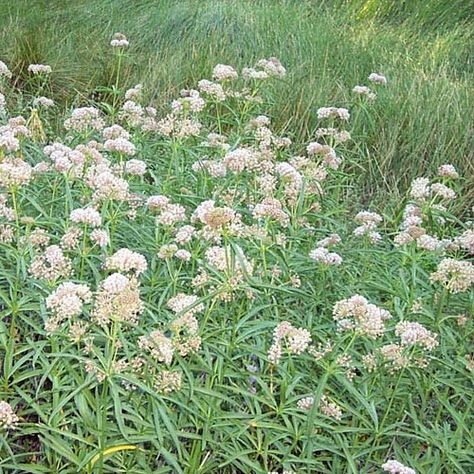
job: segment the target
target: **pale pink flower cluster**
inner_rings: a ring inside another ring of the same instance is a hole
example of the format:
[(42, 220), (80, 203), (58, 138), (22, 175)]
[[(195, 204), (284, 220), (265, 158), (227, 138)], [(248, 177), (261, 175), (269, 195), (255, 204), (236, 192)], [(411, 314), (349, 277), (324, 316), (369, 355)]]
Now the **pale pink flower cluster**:
[(385, 85), (387, 84), (387, 80), (385, 76), (381, 74), (377, 73), (372, 73), (368, 76), (368, 80), (373, 83), (376, 84), (381, 85)]
[(317, 142), (310, 142), (306, 149), (309, 156), (313, 156), (318, 155), (322, 156), (322, 166), (325, 168), (330, 168), (336, 170), (338, 169), (342, 161), (340, 157), (338, 157), (334, 149), (328, 145), (324, 145)]
[(71, 130), (82, 133), (86, 132), (89, 130), (103, 130), (105, 123), (98, 108), (92, 107), (75, 108), (71, 113), (71, 117), (65, 120), (64, 124), (65, 130)]
[(373, 100), (376, 98), (376, 94), (369, 88), (370, 87), (357, 85), (353, 88), (353, 92), (358, 95), (362, 96), (366, 96), (369, 100)]
[(95, 229), (91, 232), (90, 237), (91, 241), (95, 243), (100, 247), (106, 247), (109, 243), (110, 240), (107, 231), (100, 229)]
[(255, 219), (259, 219), (270, 218), (277, 221), (281, 223), (283, 227), (288, 226), (289, 222), (289, 216), (283, 209), (282, 203), (278, 199), (270, 197), (266, 197), (258, 204), (253, 208), (252, 214)]
[(110, 45), (114, 48), (125, 48), (129, 46), (129, 42), (124, 34), (120, 33), (114, 33), (112, 41), (111, 39)]
[(143, 88), (143, 84), (137, 84), (132, 88), (128, 89), (125, 93), (125, 100), (135, 100), (140, 98), (142, 94)]
[(170, 199), (166, 196), (160, 195), (149, 196), (146, 202), (147, 207), (151, 210), (157, 212), (157, 221), (159, 224), (171, 226), (186, 219), (186, 210), (182, 205), (170, 203)]
[(195, 234), (195, 228), (190, 225), (186, 225), (181, 227), (176, 231), (175, 238), (175, 240), (177, 243), (182, 245), (190, 242)]
[(69, 176), (80, 177), (83, 175), (84, 167), (86, 160), (85, 147), (78, 146), (74, 149), (60, 143), (55, 142), (53, 144), (45, 146), (43, 150), (45, 154), (49, 157), (54, 164), (54, 168), (59, 172), (67, 172)]
[[(28, 185), (32, 178), (33, 171), (31, 166), (25, 161), (20, 158), (14, 158), (8, 157), (0, 161), (0, 186), (2, 187), (9, 188), (15, 186), (23, 186)], [(0, 140), (0, 150), (2, 144)]]
[(10, 404), (2, 400), (0, 403), (0, 429), (14, 429), (17, 425), (19, 421), (19, 417), (15, 413), (13, 409)]
[(195, 295), (187, 295), (183, 293), (179, 293), (167, 301), (167, 307), (173, 311), (174, 313), (181, 314), (181, 316), (185, 316), (189, 317), (204, 310), (204, 306), (202, 303), (198, 303), (199, 298)]
[(456, 198), (456, 193), (452, 189), (445, 185), (441, 183), (434, 183), (430, 185), (429, 179), (424, 177), (420, 177), (415, 179), (412, 183), (410, 191), (410, 197), (416, 201), (417, 203), (422, 204), (426, 202), (428, 198), (432, 198), (437, 197), (448, 201), (452, 200)]
[(33, 277), (39, 279), (54, 280), (60, 277), (68, 277), (72, 271), (72, 264), (70, 259), (65, 256), (61, 248), (56, 245), (51, 245), (45, 249), (44, 253), (36, 256), (31, 263), (29, 270)]
[(284, 77), (286, 74), (286, 69), (276, 57), (271, 57), (267, 59), (261, 59), (257, 61), (256, 66), (257, 68), (261, 68), (269, 77)]
[(93, 207), (82, 208), (76, 209), (71, 212), (70, 217), (71, 222), (78, 224), (84, 224), (91, 227), (98, 227), (101, 225), (102, 221), (100, 213)]
[(30, 64), (28, 67), (28, 71), (35, 75), (44, 74), (49, 74), (53, 71), (49, 65), (37, 64)]
[(199, 91), (194, 89), (186, 90), (186, 89), (181, 91), (181, 97), (171, 102), (171, 107), (174, 113), (189, 112), (196, 113), (202, 111), (205, 106), (205, 101), (200, 95)]
[(308, 347), (311, 342), (311, 334), (305, 329), (301, 328), (297, 328), (287, 321), (283, 321), (277, 325), (274, 331), (272, 344), (268, 352), (268, 359), (270, 363), (276, 365), (280, 362), (284, 347), (290, 354), (302, 354)]
[(328, 136), (333, 138), (336, 143), (342, 143), (347, 141), (351, 139), (350, 132), (330, 127), (331, 128), (318, 128), (315, 133), (316, 137), (323, 137)]
[(359, 225), (352, 233), (357, 236), (362, 236), (366, 235), (373, 244), (381, 240), (381, 235), (376, 229), (383, 219), (379, 214), (373, 212), (367, 211), (361, 211), (355, 216), (355, 220), (362, 225)]
[(217, 81), (220, 81), (233, 80), (238, 78), (238, 74), (237, 72), (232, 66), (220, 64), (218, 64), (214, 67), (213, 71), (212, 78)]
[(227, 169), (226, 165), (222, 161), (214, 160), (199, 160), (194, 162), (191, 169), (195, 172), (202, 171), (207, 171), (211, 177), (218, 178), (227, 176)]
[(128, 131), (127, 131), (121, 126), (117, 124), (115, 124), (105, 128), (102, 131), (102, 135), (105, 140), (115, 140), (121, 138), (126, 140), (130, 140), (130, 135)]
[(105, 200), (128, 201), (129, 197), (129, 185), (127, 181), (117, 176), (106, 166), (98, 166), (89, 168), (87, 175), (87, 185), (94, 190), (92, 198), (96, 203)]
[(419, 177), (421, 178), (417, 178), (412, 182), (410, 192), (410, 197), (416, 201), (420, 203), (425, 202), (430, 195), (430, 183), (429, 179), (424, 177)]
[(133, 272), (137, 275), (141, 274), (147, 270), (147, 264), (146, 260), (144, 256), (137, 252), (132, 251), (127, 248), (122, 248), (117, 251), (111, 256), (107, 258), (105, 266), (108, 270), (117, 270), (123, 272)]
[(436, 336), (419, 323), (415, 322), (401, 321), (395, 326), (395, 334), (400, 337), (401, 343), (404, 346), (409, 346), (418, 345), (429, 351), (437, 347), (439, 343)]
[(209, 232), (213, 236), (220, 233), (224, 227), (232, 224), (240, 219), (240, 216), (232, 209), (228, 207), (217, 207), (214, 200), (207, 200), (198, 205), (191, 217), (192, 223), (199, 222), (205, 225), (204, 233)]
[(327, 237), (322, 239), (317, 242), (317, 247), (322, 247), (327, 248), (327, 247), (336, 245), (340, 243), (341, 243), (341, 237), (336, 233), (332, 233), (334, 234), (331, 234)]
[(206, 262), (211, 266), (222, 272), (226, 272), (235, 285), (242, 280), (245, 275), (253, 275), (253, 265), (247, 258), (239, 246), (235, 246), (235, 253), (231, 246), (222, 247), (216, 246), (212, 246), (206, 250), (205, 254)]
[(317, 115), (318, 119), (334, 118), (346, 121), (350, 119), (350, 113), (346, 108), (328, 107), (322, 107), (317, 110)]
[(393, 474), (416, 474), (415, 470), (404, 465), (398, 461), (396, 460), (390, 460), (386, 462), (381, 466), (384, 471)]
[[(465, 249), (470, 254), (474, 254), (474, 229), (466, 229), (460, 236), (456, 237), (455, 241), (460, 247)], [(1, 211), (0, 209), (0, 213), (1, 215)]]
[[(5, 97), (1, 92), (0, 95), (0, 115), (5, 114), (6, 112), (6, 101)], [(1, 73), (0, 76), (1, 78)]]
[(459, 178), (459, 174), (456, 170), (454, 166), (450, 164), (443, 164), (445, 165), (441, 165), (438, 169), (438, 175), (442, 177), (447, 177), (452, 179), (456, 179)]
[(302, 187), (303, 183), (303, 177), (301, 173), (293, 166), (287, 162), (279, 162), (275, 167), (275, 171), (285, 185), (284, 193), (291, 201), (295, 201)]
[(104, 149), (109, 152), (114, 152), (125, 155), (132, 156), (136, 154), (136, 148), (134, 144), (130, 142), (127, 138), (121, 137), (111, 139), (107, 139), (104, 143)]
[(343, 261), (342, 257), (338, 254), (334, 252), (330, 252), (327, 248), (323, 247), (318, 247), (309, 253), (309, 257), (319, 263), (326, 265), (340, 265)]
[(4, 78), (9, 79), (12, 77), (12, 74), (7, 65), (2, 61), (0, 61), (0, 78)]
[(127, 322), (131, 324), (136, 324), (139, 316), (143, 311), (144, 305), (140, 298), (139, 285), (135, 277), (128, 277), (118, 273), (113, 273), (104, 280), (100, 285), (95, 301), (94, 308), (91, 314), (92, 318), (96, 320), (98, 324), (105, 325), (113, 320)]
[[(330, 401), (324, 393), (320, 399), (319, 403), (319, 407), (321, 411), (324, 415), (334, 419), (338, 421), (342, 419), (342, 411), (340, 407), (335, 403)], [(298, 408), (304, 411), (310, 411), (314, 404), (314, 396), (310, 396), (300, 399), (297, 403)]]
[(216, 83), (205, 79), (198, 81), (198, 86), (199, 90), (210, 98), (218, 102), (223, 102), (226, 98), (226, 94), (221, 84)]
[(474, 285), (474, 266), (472, 262), (458, 260), (451, 258), (444, 258), (439, 264), (435, 272), (431, 273), (430, 278), (432, 282), (442, 284), (450, 293), (460, 293), (468, 291), (471, 286)]
[(130, 159), (132, 160), (128, 160), (125, 164), (125, 173), (129, 174), (133, 176), (143, 176), (146, 172), (147, 166), (145, 162), (141, 160), (135, 159)]
[(172, 362), (174, 352), (174, 348), (172, 340), (164, 335), (160, 330), (156, 330), (151, 332), (148, 336), (141, 336), (138, 341), (138, 346), (140, 349), (150, 353), (153, 358), (160, 362), (163, 362), (168, 365)]
[(343, 331), (350, 330), (367, 336), (372, 339), (382, 336), (385, 331), (385, 322), (392, 317), (388, 311), (380, 308), (373, 304), (369, 303), (365, 297), (359, 295), (355, 295), (350, 298), (338, 301), (333, 308), (333, 317), (338, 326), (338, 330)]
[(257, 161), (256, 152), (250, 148), (245, 148), (243, 147), (227, 152), (224, 157), (223, 162), (227, 169), (228, 169), (234, 173), (240, 173), (247, 169), (251, 168)]
[(54, 106), (55, 104), (53, 100), (49, 98), (42, 96), (34, 99), (33, 104), (34, 107), (39, 107), (50, 108)]
[(77, 315), (81, 314), (84, 304), (90, 303), (92, 297), (92, 293), (87, 285), (70, 282), (60, 283), (58, 288), (50, 295), (46, 298), (46, 307), (53, 312), (53, 316), (48, 319), (45, 325), (46, 331), (50, 333), (55, 331), (63, 321)]

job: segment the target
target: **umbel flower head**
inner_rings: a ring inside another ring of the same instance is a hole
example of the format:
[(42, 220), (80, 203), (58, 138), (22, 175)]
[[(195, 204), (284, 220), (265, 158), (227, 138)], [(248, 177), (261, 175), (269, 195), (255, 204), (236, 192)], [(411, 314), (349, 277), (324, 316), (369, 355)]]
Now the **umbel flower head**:
[(110, 45), (114, 48), (125, 48), (129, 46), (129, 42), (124, 34), (120, 33), (115, 33), (110, 43)]
[(139, 284), (135, 277), (128, 277), (118, 273), (113, 273), (101, 283), (95, 300), (94, 309), (91, 315), (100, 325), (106, 325), (113, 320), (127, 322), (131, 324), (136, 324), (139, 316), (143, 311), (144, 307), (143, 303), (140, 299)]
[(440, 263), (436, 271), (432, 273), (430, 277), (432, 282), (441, 283), (450, 293), (459, 293), (467, 291), (474, 283), (474, 265), (468, 261), (462, 261), (450, 258), (445, 258)]
[(277, 325), (274, 331), (272, 344), (268, 352), (268, 359), (272, 364), (277, 365), (282, 357), (283, 349), (285, 348), (292, 354), (301, 354), (307, 349), (311, 341), (311, 335), (306, 329), (300, 328), (295, 328), (292, 324), (287, 321), (283, 321)]
[(88, 286), (83, 284), (78, 284), (71, 282), (64, 282), (46, 299), (46, 307), (54, 313), (47, 321), (45, 325), (46, 331), (50, 333), (55, 331), (63, 321), (78, 315), (82, 312), (83, 304), (91, 301), (92, 295)]
[(388, 311), (368, 302), (367, 299), (359, 295), (355, 295), (350, 298), (342, 300), (336, 303), (333, 310), (333, 317), (337, 324), (340, 331), (352, 330), (367, 336), (372, 339), (382, 336), (385, 331), (385, 321), (391, 318), (391, 314)]
[(5, 401), (0, 401), (0, 429), (14, 429), (19, 421), (18, 417), (13, 410), (10, 404)]

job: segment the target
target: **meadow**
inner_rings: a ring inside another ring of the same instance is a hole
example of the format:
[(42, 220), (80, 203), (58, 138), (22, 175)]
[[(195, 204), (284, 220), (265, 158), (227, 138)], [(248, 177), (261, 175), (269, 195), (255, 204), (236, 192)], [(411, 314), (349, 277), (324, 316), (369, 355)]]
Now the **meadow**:
[(473, 393), (474, 345), (473, 36), (473, 11), (467, 1), (396, 2), (386, 1), (132, 1), (25, 2), (0, 2), (0, 392), (0, 472), (11, 473), (400, 473), (469, 473), (474, 471)]

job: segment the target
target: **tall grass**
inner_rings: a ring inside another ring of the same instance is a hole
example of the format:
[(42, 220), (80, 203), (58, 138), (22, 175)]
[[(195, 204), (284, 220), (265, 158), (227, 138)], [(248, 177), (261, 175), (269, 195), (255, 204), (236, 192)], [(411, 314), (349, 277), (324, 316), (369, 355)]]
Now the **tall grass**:
[(27, 64), (43, 61), (54, 66), (53, 88), (69, 104), (76, 96), (77, 89), (86, 96), (100, 96), (98, 85), (112, 84), (114, 80), (111, 56), (104, 38), (116, 31), (123, 31), (131, 38), (133, 58), (127, 64), (124, 72), (127, 85), (142, 81), (151, 93), (151, 99), (159, 106), (180, 89), (207, 75), (216, 61), (241, 65), (252, 63), (256, 58), (277, 55), (288, 67), (290, 74), (274, 91), (271, 112), (276, 127), (304, 142), (311, 138), (316, 125), (315, 110), (327, 102), (328, 93), (332, 104), (347, 105), (351, 102), (349, 90), (372, 71), (385, 72), (397, 93), (381, 97), (376, 107), (374, 121), (355, 124), (354, 135), (356, 139), (363, 137), (367, 147), (353, 152), (363, 159), (353, 165), (366, 168), (361, 178), (367, 197), (391, 195), (396, 197), (414, 176), (433, 169), (449, 158), (465, 175), (472, 176), (472, 108), (474, 104), (472, 57), (472, 15), (466, 5), (470, 2), (425, 2), (353, 1), (349, 2), (214, 0), (201, 2), (185, 1), (119, 0), (85, 1), (11, 2), (3, 0), (0, 19), (4, 27), (0, 36), (0, 57), (7, 59), (20, 78), (25, 75)]

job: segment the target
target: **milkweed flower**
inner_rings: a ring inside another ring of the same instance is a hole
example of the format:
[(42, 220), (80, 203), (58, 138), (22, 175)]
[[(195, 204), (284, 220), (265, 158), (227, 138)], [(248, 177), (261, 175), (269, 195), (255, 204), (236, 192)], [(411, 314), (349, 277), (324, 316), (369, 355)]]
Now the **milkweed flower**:
[(144, 304), (140, 299), (139, 284), (136, 278), (125, 276), (119, 273), (114, 273), (109, 276), (101, 283), (95, 299), (94, 308), (91, 315), (100, 325), (105, 325), (114, 320), (136, 324), (139, 316), (144, 311)]
[(6, 101), (5, 97), (1, 92), (0, 94), (0, 115), (6, 113)]
[(5, 77), (3, 78), (10, 79), (12, 76), (12, 74), (7, 65), (2, 61), (0, 61), (0, 78)]
[(387, 84), (387, 80), (385, 76), (381, 74), (377, 73), (371, 73), (368, 77), (368, 79), (369, 81), (379, 85), (385, 85)]
[(362, 96), (366, 96), (369, 100), (374, 100), (376, 97), (376, 93), (372, 92), (370, 88), (366, 86), (360, 86), (358, 85), (353, 88), (353, 92), (358, 95)]
[(135, 100), (140, 98), (143, 90), (143, 84), (136, 84), (135, 86), (129, 89), (125, 92), (125, 100)]
[(131, 156), (135, 155), (136, 151), (136, 146), (127, 139), (122, 136), (114, 139), (110, 139), (106, 140), (104, 144), (104, 148), (106, 151), (119, 153)]
[(452, 179), (456, 179), (459, 178), (459, 174), (456, 170), (454, 166), (450, 164), (443, 164), (445, 165), (441, 165), (438, 169), (438, 175), (442, 177), (448, 177)]
[(346, 108), (328, 107), (322, 107), (317, 110), (317, 115), (318, 119), (335, 118), (346, 121), (350, 119), (350, 113)]
[(381, 240), (381, 235), (376, 230), (378, 226), (383, 220), (382, 216), (376, 213), (368, 211), (360, 211), (355, 217), (356, 221), (362, 224), (356, 228), (353, 232), (354, 235), (359, 236), (367, 235), (372, 243), (375, 243)]
[(409, 346), (418, 345), (427, 350), (431, 350), (438, 346), (439, 343), (436, 336), (419, 323), (415, 322), (401, 321), (395, 326), (395, 334), (400, 337), (402, 346)]
[(365, 297), (359, 295), (355, 295), (350, 298), (338, 301), (334, 306), (333, 311), (333, 318), (337, 323), (339, 331), (351, 330), (367, 336), (373, 340), (383, 335), (385, 331), (385, 322), (392, 317), (388, 311), (380, 308), (373, 304), (369, 303)]
[(53, 312), (53, 316), (46, 321), (45, 328), (48, 333), (54, 332), (63, 321), (77, 315), (81, 314), (84, 304), (91, 302), (92, 294), (88, 286), (84, 284), (78, 284), (70, 282), (64, 282), (46, 299), (46, 307)]
[(129, 160), (125, 163), (125, 173), (135, 176), (143, 176), (146, 172), (147, 166), (145, 162), (141, 160), (133, 159)]
[(71, 212), (70, 217), (71, 222), (78, 224), (84, 224), (93, 227), (99, 227), (102, 221), (100, 213), (92, 207), (88, 207), (86, 208), (82, 208), (76, 209)]
[(463, 234), (455, 238), (455, 242), (461, 247), (465, 249), (468, 253), (473, 254), (474, 254), (474, 229), (467, 229), (467, 230), (463, 232)]
[(50, 281), (55, 280), (60, 277), (68, 277), (72, 272), (72, 261), (65, 255), (60, 247), (56, 245), (51, 245), (45, 249), (44, 253), (36, 256), (33, 260), (29, 268), (29, 271), (34, 278), (41, 279), (45, 279)]
[(54, 107), (55, 103), (52, 99), (42, 96), (34, 99), (33, 104), (34, 107), (42, 107), (49, 108)]
[(12, 131), (7, 129), (7, 130), (0, 131), (0, 149), (6, 152), (10, 152), (17, 151), (20, 145), (18, 140), (15, 135)]
[(91, 232), (90, 237), (91, 241), (95, 243), (100, 247), (105, 247), (109, 244), (110, 240), (107, 231), (100, 229), (96, 229)]
[[(33, 177), (33, 169), (29, 164), (20, 158), (13, 158), (9, 157), (0, 162), (0, 186), (8, 188), (14, 186), (24, 186), (29, 184)], [(2, 135), (0, 135), (0, 150), (2, 146), (2, 140), (1, 142)]]
[(172, 362), (174, 351), (174, 347), (171, 339), (167, 337), (159, 330), (156, 330), (151, 332), (148, 336), (141, 336), (138, 340), (138, 347), (145, 352), (149, 352), (151, 356), (160, 362), (163, 362), (168, 365)]
[(125, 48), (129, 46), (129, 42), (124, 34), (120, 33), (114, 33), (112, 41), (111, 39), (110, 45), (114, 48)]
[(410, 197), (416, 201), (421, 203), (425, 202), (430, 195), (430, 188), (429, 183), (430, 183), (429, 179), (424, 177), (419, 177), (421, 178), (417, 178), (412, 182), (410, 190)]
[(258, 60), (255, 67), (261, 68), (268, 76), (280, 77), (284, 77), (286, 74), (286, 69), (276, 57), (269, 57), (271, 58)]
[(394, 460), (390, 460), (386, 462), (381, 466), (383, 470), (392, 474), (416, 474), (415, 470), (404, 465), (398, 461)]
[(212, 76), (214, 80), (221, 81), (229, 80), (233, 80), (238, 78), (238, 74), (237, 72), (232, 66), (220, 64), (218, 64), (214, 67)]
[(103, 129), (105, 125), (105, 122), (101, 115), (100, 111), (94, 107), (83, 107), (74, 109), (71, 113), (71, 117), (65, 120), (64, 124), (65, 130), (71, 130), (83, 133), (91, 129), (99, 131)]
[(183, 313), (182, 316), (191, 316), (204, 310), (204, 305), (201, 303), (197, 303), (199, 299), (196, 295), (187, 295), (184, 293), (178, 293), (177, 295), (169, 299), (167, 303), (167, 307), (175, 313)]
[(435, 272), (431, 273), (430, 278), (433, 283), (441, 283), (450, 293), (459, 293), (466, 292), (474, 283), (474, 265), (468, 261), (462, 261), (450, 258), (444, 258), (439, 264)]
[(268, 359), (271, 364), (276, 365), (278, 364), (282, 356), (283, 348), (285, 348), (292, 354), (302, 354), (308, 347), (311, 342), (311, 334), (305, 329), (301, 328), (297, 328), (287, 321), (283, 321), (276, 326), (273, 333), (273, 339), (272, 344), (268, 351)]
[(35, 75), (44, 74), (48, 75), (53, 71), (49, 65), (37, 64), (30, 64), (28, 67), (28, 71)]
[(310, 252), (309, 257), (313, 260), (326, 265), (340, 265), (343, 260), (341, 256), (334, 252), (330, 252), (324, 247), (318, 247)]
[(130, 250), (126, 248), (122, 248), (115, 252), (112, 256), (107, 258), (106, 262), (105, 267), (110, 270), (116, 270), (124, 272), (128, 272), (133, 271), (137, 275), (138, 275), (146, 271), (147, 267), (147, 263), (145, 257), (139, 253)]
[(19, 419), (10, 404), (5, 401), (0, 401), (0, 429), (13, 429), (18, 425)]

